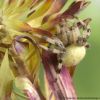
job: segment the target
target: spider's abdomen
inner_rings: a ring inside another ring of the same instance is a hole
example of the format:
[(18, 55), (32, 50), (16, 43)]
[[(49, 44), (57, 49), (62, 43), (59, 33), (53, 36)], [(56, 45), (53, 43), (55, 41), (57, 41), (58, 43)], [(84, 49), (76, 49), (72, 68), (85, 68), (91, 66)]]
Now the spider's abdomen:
[(80, 46), (72, 45), (70, 47), (69, 45), (66, 49), (66, 53), (64, 55), (63, 60), (63, 64), (64, 64), (68, 67), (69, 67), (79, 64), (77, 63), (81, 63), (80, 62), (84, 57), (86, 53), (86, 48), (84, 46)]

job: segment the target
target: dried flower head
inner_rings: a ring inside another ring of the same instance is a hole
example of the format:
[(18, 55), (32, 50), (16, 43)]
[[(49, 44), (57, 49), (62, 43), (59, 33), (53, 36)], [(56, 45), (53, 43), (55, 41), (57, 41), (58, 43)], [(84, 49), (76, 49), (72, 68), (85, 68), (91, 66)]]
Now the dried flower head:
[[(68, 98), (72, 98), (77, 99), (76, 93), (74, 87), (72, 83), (71, 75), (72, 75), (76, 65), (83, 59), (86, 53), (86, 47), (88, 47), (87, 39), (90, 35), (90, 28), (89, 23), (91, 19), (89, 18), (84, 20), (80, 20), (77, 14), (82, 10), (87, 7), (90, 2), (83, 0), (77, 0), (73, 1), (67, 9), (65, 6), (69, 0), (0, 0), (0, 100), (41, 100), (55, 100), (67, 100)], [(41, 66), (42, 63), (45, 71), (44, 74), (46, 82), (47, 89), (48, 95), (44, 96), (41, 90), (40, 85), (42, 81), (39, 77), (39, 69)], [(19, 83), (22, 82), (22, 84)]]

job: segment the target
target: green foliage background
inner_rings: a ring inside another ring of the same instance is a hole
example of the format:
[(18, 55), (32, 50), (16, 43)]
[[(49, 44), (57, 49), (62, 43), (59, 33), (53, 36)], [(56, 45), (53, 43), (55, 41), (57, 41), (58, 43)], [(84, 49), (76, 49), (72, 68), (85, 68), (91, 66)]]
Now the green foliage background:
[(74, 76), (74, 85), (75, 85), (78, 96), (79, 97), (100, 97), (100, 0), (91, 0), (92, 3), (83, 11), (81, 12), (80, 17), (82, 18), (91, 17), (92, 19), (91, 26), (92, 32), (91, 36), (89, 40), (90, 45), (91, 43), (91, 49), (90, 47), (87, 51), (87, 54), (84, 60), (77, 66)]

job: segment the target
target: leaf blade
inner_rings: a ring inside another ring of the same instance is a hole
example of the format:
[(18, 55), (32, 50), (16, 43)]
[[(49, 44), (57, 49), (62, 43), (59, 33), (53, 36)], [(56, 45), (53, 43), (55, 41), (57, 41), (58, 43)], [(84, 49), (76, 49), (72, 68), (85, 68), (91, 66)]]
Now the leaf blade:
[(9, 91), (10, 87), (9, 84), (14, 78), (14, 76), (9, 66), (8, 52), (8, 51), (7, 49), (3, 60), (0, 68), (0, 81), (1, 79), (0, 84), (0, 100), (4, 100), (6, 94), (9, 94), (5, 92)]

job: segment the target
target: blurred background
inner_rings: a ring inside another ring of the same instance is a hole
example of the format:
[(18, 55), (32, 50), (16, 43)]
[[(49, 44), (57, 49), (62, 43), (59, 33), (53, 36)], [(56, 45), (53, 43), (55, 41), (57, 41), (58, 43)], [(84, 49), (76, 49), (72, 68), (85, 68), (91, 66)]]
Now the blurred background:
[[(91, 26), (92, 32), (91, 37), (90, 35), (89, 43), (91, 44), (91, 48), (90, 48), (87, 50), (87, 54), (84, 60), (77, 66), (74, 76), (74, 84), (79, 98), (80, 97), (100, 97), (100, 0), (90, 0), (91, 2), (91, 3), (85, 10), (80, 13), (80, 17), (82, 18), (86, 18), (88, 17), (92, 18)], [(90, 98), (89, 100), (91, 100)]]

